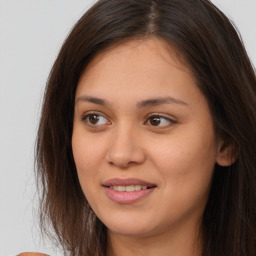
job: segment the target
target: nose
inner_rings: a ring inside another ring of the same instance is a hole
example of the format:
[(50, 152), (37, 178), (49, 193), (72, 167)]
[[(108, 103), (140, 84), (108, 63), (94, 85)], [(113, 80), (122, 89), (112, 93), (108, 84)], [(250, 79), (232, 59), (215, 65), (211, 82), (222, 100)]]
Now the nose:
[(140, 142), (139, 135), (133, 127), (127, 128), (123, 128), (121, 127), (113, 131), (112, 139), (109, 146), (107, 151), (106, 158), (109, 164), (113, 165), (119, 168), (123, 168), (124, 169), (134, 165), (140, 165), (145, 161), (146, 157), (145, 151), (143, 150), (143, 146)]

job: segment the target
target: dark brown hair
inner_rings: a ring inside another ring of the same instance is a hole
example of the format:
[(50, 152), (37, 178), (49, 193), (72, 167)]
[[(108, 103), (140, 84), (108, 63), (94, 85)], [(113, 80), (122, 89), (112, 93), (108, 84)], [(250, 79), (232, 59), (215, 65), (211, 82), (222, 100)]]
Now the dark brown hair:
[(74, 27), (62, 47), (50, 74), (45, 93), (37, 141), (36, 167), (41, 199), (41, 222), (43, 231), (52, 230), (68, 255), (79, 256), (105, 255), (107, 246), (106, 228), (91, 209), (80, 187), (72, 152), (71, 143), (76, 86), (82, 73), (90, 61), (99, 53), (107, 50), (112, 46), (134, 39), (144, 39), (152, 37), (160, 38), (173, 45), (188, 64), (197, 79), (198, 86), (208, 101), (217, 133), (235, 146), (238, 158), (234, 164), (228, 167), (221, 167), (216, 164), (209, 198), (202, 221), (201, 232), (203, 243), (202, 256), (256, 256), (256, 168), (255, 164), (256, 140), (256, 80), (254, 71), (238, 33), (227, 17), (208, 0), (100, 0), (86, 12)]

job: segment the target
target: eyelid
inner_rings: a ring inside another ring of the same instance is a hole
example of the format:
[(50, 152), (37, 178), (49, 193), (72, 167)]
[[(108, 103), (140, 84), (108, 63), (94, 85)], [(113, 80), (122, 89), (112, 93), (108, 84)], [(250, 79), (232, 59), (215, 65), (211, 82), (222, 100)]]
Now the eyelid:
[[(153, 127), (164, 128), (171, 126), (173, 124), (177, 123), (177, 122), (174, 117), (169, 115), (170, 114), (158, 113), (150, 113), (150, 114), (146, 116), (146, 120), (144, 123), (144, 124), (148, 123), (150, 118), (152, 117), (156, 117), (163, 118), (166, 120), (168, 120), (170, 124), (169, 125), (161, 126), (157, 126), (149, 125)], [(108, 125), (111, 124), (110, 118), (101, 112), (97, 111), (90, 111), (83, 113), (81, 116), (81, 121), (85, 122), (87, 117), (90, 115), (94, 115), (93, 114), (101, 116), (107, 120), (108, 120), (108, 124), (95, 125), (89, 124), (91, 123), (86, 122), (88, 126), (96, 128), (100, 126)]]
[(174, 117), (171, 116), (167, 114), (159, 113), (152, 113), (150, 114), (146, 117), (146, 122), (144, 123), (148, 123), (150, 118), (152, 117), (156, 117), (163, 118), (169, 121), (170, 121), (170, 125), (162, 126), (157, 126), (149, 125), (153, 127), (164, 128), (171, 126), (172, 124), (176, 124), (177, 122)]
[[(94, 115), (92, 114), (96, 115), (101, 116), (107, 120), (108, 120), (108, 124), (111, 124), (111, 122), (107, 116), (100, 112), (96, 111), (89, 111), (87, 112), (86, 112), (82, 114), (80, 120), (81, 118), (81, 121), (85, 122), (87, 117), (90, 115)], [(89, 124), (87, 121), (87, 125), (91, 127), (93, 127), (102, 126), (106, 124), (99, 125), (95, 125)]]

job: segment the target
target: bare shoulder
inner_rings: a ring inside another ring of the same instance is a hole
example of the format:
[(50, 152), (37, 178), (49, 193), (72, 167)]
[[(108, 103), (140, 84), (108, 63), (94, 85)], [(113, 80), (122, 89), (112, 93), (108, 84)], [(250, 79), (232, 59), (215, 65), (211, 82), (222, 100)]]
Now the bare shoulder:
[(24, 252), (17, 255), (18, 256), (49, 256), (49, 255), (41, 253), (29, 252)]

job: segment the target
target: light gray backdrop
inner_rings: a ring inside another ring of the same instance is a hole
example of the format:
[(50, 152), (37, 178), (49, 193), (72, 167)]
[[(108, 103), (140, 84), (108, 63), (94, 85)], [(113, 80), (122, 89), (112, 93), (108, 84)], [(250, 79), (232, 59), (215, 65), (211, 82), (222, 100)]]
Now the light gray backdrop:
[[(34, 197), (35, 191), (35, 184), (33, 170), (34, 144), (43, 92), (46, 80), (51, 67), (63, 41), (73, 25), (95, 0), (0, 0), (0, 255), (5, 256), (24, 251), (39, 251), (54, 255), (61, 255), (48, 243), (41, 240), (38, 228), (38, 220), (33, 214), (33, 208), (37, 206), (37, 201)], [(214, 0), (213, 2), (232, 19), (239, 29), (243, 38), (251, 60), (256, 64), (256, 35), (255, 31), (256, 19), (256, 0)]]

